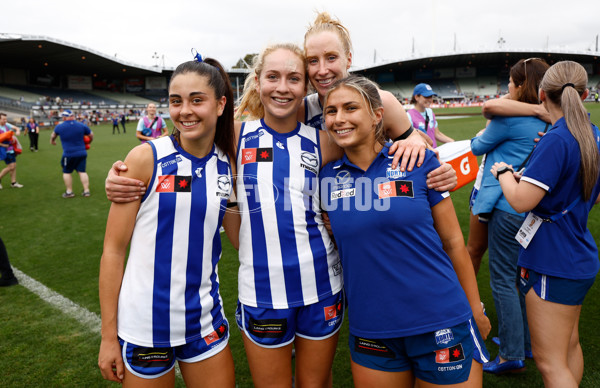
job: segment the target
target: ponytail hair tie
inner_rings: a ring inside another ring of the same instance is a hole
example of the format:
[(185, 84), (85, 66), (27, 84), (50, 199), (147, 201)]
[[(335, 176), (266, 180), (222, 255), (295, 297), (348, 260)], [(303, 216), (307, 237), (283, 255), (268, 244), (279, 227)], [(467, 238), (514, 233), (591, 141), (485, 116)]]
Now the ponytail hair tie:
[(563, 90), (567, 87), (573, 87), (575, 90), (575, 85), (572, 83), (566, 83), (562, 86), (561, 91), (565, 91)]
[(195, 61), (202, 64), (203, 60), (202, 56), (198, 53), (196, 49), (192, 48), (191, 51), (192, 54)]

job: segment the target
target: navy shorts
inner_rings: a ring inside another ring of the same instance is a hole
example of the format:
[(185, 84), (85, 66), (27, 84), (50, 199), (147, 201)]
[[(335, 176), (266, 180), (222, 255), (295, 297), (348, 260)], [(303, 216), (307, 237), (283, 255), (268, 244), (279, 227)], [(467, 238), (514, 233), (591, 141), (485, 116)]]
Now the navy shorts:
[(468, 380), (473, 359), (482, 363), (489, 361), (489, 355), (473, 318), (453, 327), (417, 335), (397, 338), (370, 339), (349, 334), (349, 343), (352, 361), (366, 368), (387, 372), (399, 372), (411, 370), (416, 377), (424, 381), (434, 384), (457, 384)]
[(569, 279), (545, 275), (529, 269), (521, 267), (519, 282), (519, 287), (520, 291), (524, 296), (532, 288), (541, 299), (556, 303), (567, 305), (582, 305), (584, 298), (595, 281), (595, 277), (588, 279)]
[(345, 309), (344, 294), (342, 291), (311, 305), (286, 309), (274, 309), (246, 306), (238, 302), (236, 313), (236, 320), (239, 328), (256, 344), (265, 348), (275, 348), (282, 347), (294, 341), (296, 335), (300, 337), (315, 340), (321, 340), (331, 337), (340, 329)]
[(75, 157), (69, 157), (63, 156), (61, 160), (61, 164), (63, 168), (63, 173), (71, 174), (75, 170), (82, 173), (86, 171), (86, 160), (87, 156)]
[(16, 154), (13, 152), (7, 152), (6, 156), (4, 160), (7, 166), (8, 165), (14, 163), (16, 163)]
[(122, 350), (122, 355), (125, 365), (130, 372), (136, 376), (147, 379), (152, 379), (160, 377), (172, 370), (176, 360), (188, 363), (200, 362), (213, 356), (225, 349), (228, 343), (229, 335), (229, 330), (228, 323), (225, 319), (216, 331), (206, 337), (179, 346), (171, 347), (149, 347), (139, 346), (125, 341), (119, 338)]

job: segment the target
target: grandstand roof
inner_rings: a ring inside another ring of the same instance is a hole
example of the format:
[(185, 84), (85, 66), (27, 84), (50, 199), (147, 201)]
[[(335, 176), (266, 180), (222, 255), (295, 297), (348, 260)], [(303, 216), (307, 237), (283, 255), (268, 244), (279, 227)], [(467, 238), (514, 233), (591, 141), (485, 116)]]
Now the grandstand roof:
[(106, 77), (133, 77), (157, 75), (162, 73), (162, 68), (145, 66), (122, 60), (80, 45), (45, 36), (4, 33), (0, 33), (0, 52), (2, 52), (2, 67), (9, 68), (21, 68), (26, 67), (30, 70), (52, 72), (57, 71), (63, 74), (84, 75)]
[(600, 56), (596, 53), (569, 51), (550, 51), (541, 49), (519, 50), (513, 50), (506, 49), (498, 51), (483, 51), (457, 52), (437, 54), (434, 56), (419, 56), (409, 57), (396, 61), (383, 64), (379, 64), (359, 69), (352, 69), (353, 72), (361, 74), (369, 74), (385, 72), (422, 69), (462, 67), (472, 66), (477, 67), (504, 67), (508, 69), (520, 59), (524, 58), (537, 57), (545, 59), (550, 65), (563, 60), (570, 60), (582, 63), (591, 63), (597, 68), (600, 64)]

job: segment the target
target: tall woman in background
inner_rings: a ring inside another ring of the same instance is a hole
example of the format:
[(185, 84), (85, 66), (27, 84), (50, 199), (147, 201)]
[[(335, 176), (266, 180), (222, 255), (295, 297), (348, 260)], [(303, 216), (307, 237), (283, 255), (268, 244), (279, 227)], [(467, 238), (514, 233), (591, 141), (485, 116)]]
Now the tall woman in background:
[[(519, 371), (524, 368), (525, 351), (529, 350), (530, 345), (523, 297), (519, 294), (514, 285), (517, 274), (517, 262), (519, 246), (514, 237), (524, 219), (524, 214), (515, 211), (508, 203), (504, 197), (498, 181), (491, 175), (490, 168), (496, 162), (505, 160), (514, 165), (518, 166), (525, 162), (534, 145), (534, 141), (539, 131), (543, 131), (546, 124), (535, 117), (505, 117), (495, 116), (481, 135), (474, 138), (471, 143), (472, 152), (476, 155), (487, 154), (481, 186), (472, 209), (474, 215), (485, 216), (489, 221), (488, 235), (490, 282), (498, 319), (498, 335), (500, 342), (499, 354), (497, 358), (484, 366), (484, 371), (494, 374)], [(543, 60), (538, 59), (521, 60), (511, 68), (509, 82), (509, 91), (511, 98), (523, 102), (535, 103), (538, 99), (537, 91), (542, 77), (548, 66)]]
[(546, 73), (540, 86), (540, 99), (550, 114), (553, 126), (540, 141), (533, 153), (529, 164), (518, 184), (511, 173), (511, 167), (504, 162), (494, 164), (492, 172), (499, 181), (508, 203), (520, 212), (531, 212), (521, 228), (526, 237), (521, 250), (518, 263), (521, 267), (519, 284), (521, 292), (525, 294), (531, 334), (533, 355), (546, 387), (577, 387), (583, 376), (583, 358), (578, 329), (582, 303), (599, 270), (598, 249), (587, 225), (588, 215), (593, 205), (598, 202), (600, 190), (599, 176), (600, 160), (599, 147), (600, 131), (592, 124), (582, 102), (588, 94), (586, 70), (574, 61), (557, 62)]

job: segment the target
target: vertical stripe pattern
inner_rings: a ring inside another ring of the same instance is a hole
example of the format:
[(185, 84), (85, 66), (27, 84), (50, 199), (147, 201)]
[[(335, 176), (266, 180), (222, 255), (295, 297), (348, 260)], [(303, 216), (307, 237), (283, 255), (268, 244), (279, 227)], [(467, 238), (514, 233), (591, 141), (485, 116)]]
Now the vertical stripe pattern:
[(148, 347), (177, 346), (207, 336), (219, 327), (224, 318), (217, 271), (217, 264), (221, 254), (220, 228), (231, 190), (232, 178), (228, 158), (219, 150), (215, 148), (204, 158), (197, 158), (185, 152), (168, 136), (149, 142), (153, 149), (155, 164), (153, 176), (139, 209), (131, 241), (130, 251), (119, 298), (118, 333), (125, 341)]
[[(321, 161), (318, 130), (299, 123), (294, 131), (284, 134), (279, 133), (270, 128), (261, 120), (244, 123), (241, 130), (237, 159), (237, 196), (242, 219), (240, 234), (240, 267), (238, 280), (239, 298), (242, 303), (250, 306), (279, 309), (302, 306), (314, 303), (341, 290), (342, 286), (342, 275), (333, 269), (339, 262), (339, 258), (324, 227), (320, 210), (318, 177)], [(261, 158), (260, 152), (266, 152)]]

